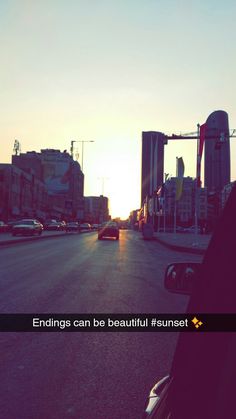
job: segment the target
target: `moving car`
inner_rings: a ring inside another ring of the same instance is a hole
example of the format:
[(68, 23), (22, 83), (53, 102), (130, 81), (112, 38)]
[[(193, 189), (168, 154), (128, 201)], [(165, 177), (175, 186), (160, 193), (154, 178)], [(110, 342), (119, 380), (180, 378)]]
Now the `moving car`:
[(116, 222), (105, 222), (107, 223), (103, 223), (101, 227), (99, 228), (98, 233), (98, 240), (100, 240), (104, 237), (113, 237), (117, 239), (115, 240), (119, 240), (119, 228)]
[[(235, 399), (235, 388), (236, 366), (235, 358), (236, 348), (236, 332), (203, 332), (199, 329), (195, 332), (182, 332), (179, 337), (171, 369), (168, 375), (157, 382), (152, 389), (146, 403), (143, 419), (221, 419), (232, 418), (236, 416)], [(235, 269), (236, 213), (236, 184), (233, 189), (205, 254), (202, 264), (186, 263), (168, 265), (165, 276), (165, 286), (169, 291), (191, 295), (188, 307), (186, 312), (199, 318), (203, 313), (228, 314), (236, 313), (236, 278)]]
[(38, 221), (34, 219), (23, 219), (19, 221), (12, 227), (12, 236), (15, 236), (19, 234), (22, 235), (41, 235), (43, 230), (43, 225)]

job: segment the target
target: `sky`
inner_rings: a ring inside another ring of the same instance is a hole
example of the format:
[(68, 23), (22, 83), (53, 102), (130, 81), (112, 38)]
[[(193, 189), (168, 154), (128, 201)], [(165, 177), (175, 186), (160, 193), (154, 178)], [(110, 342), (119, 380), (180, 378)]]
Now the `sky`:
[[(236, 37), (236, 2), (232, 0), (221, 1), (213, 0), (42, 0), (0, 0), (0, 162), (10, 162), (15, 138), (20, 141), (22, 152), (52, 148), (69, 151), (71, 140), (95, 141), (84, 145), (85, 196), (105, 194), (109, 198), (111, 216), (126, 218), (132, 210), (140, 207), (141, 185), (141, 141), (142, 131), (160, 131), (168, 134), (195, 132), (198, 123), (202, 124), (214, 110), (223, 110), (228, 113), (230, 128), (236, 128), (236, 85), (235, 81), (236, 67), (235, 43)], [(164, 171), (175, 176), (176, 156), (183, 157), (185, 165), (185, 176), (196, 176), (196, 142), (189, 141), (171, 141), (165, 148)], [(236, 180), (236, 138), (231, 140), (231, 179)], [(80, 164), (82, 157), (81, 143), (75, 143)]]

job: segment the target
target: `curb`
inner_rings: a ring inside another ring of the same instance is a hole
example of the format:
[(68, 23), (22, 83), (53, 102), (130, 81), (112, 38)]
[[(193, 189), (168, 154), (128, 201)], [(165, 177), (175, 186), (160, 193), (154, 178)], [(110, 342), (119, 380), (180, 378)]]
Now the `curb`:
[[(34, 237), (23, 238), (15, 239), (10, 240), (0, 241), (0, 246), (5, 246), (17, 244), (25, 242), (29, 242), (41, 240), (46, 239), (50, 239), (60, 237), (67, 237), (71, 235), (74, 235), (74, 233), (72, 232), (67, 233), (63, 232), (63, 233), (55, 235), (51, 235)], [(76, 234), (79, 234), (90, 233), (93, 231), (84, 231), (82, 232)]]
[(199, 254), (204, 255), (206, 251), (206, 249), (195, 248), (180, 246), (174, 245), (166, 242), (156, 237), (154, 237), (154, 240), (158, 241), (160, 244), (172, 250), (178, 251), (181, 252), (188, 253)]

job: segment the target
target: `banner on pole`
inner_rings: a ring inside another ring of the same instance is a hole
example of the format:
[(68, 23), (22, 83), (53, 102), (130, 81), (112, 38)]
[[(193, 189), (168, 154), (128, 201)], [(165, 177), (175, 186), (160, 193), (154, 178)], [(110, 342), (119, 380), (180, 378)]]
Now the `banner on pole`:
[(205, 138), (206, 128), (206, 123), (205, 123), (200, 126), (200, 135), (198, 140), (197, 155), (197, 187), (201, 187), (201, 161), (203, 150)]
[(176, 187), (176, 195), (175, 199), (177, 202), (180, 198), (182, 194), (183, 185), (184, 169), (185, 171), (183, 159), (182, 157), (176, 159), (177, 165), (177, 170)]

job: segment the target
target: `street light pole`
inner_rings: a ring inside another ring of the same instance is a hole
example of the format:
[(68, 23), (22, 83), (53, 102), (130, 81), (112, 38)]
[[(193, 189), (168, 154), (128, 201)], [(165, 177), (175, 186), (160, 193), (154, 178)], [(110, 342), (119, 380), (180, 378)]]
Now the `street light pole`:
[(71, 141), (71, 155), (73, 159), (74, 144), (75, 142), (82, 143), (82, 160), (81, 158), (82, 162), (82, 173), (83, 171), (83, 163), (84, 147), (84, 143), (95, 142), (94, 140), (75, 140)]
[(104, 184), (105, 180), (108, 180), (110, 178), (106, 177), (98, 177), (98, 179), (102, 181), (102, 196), (104, 196)]

